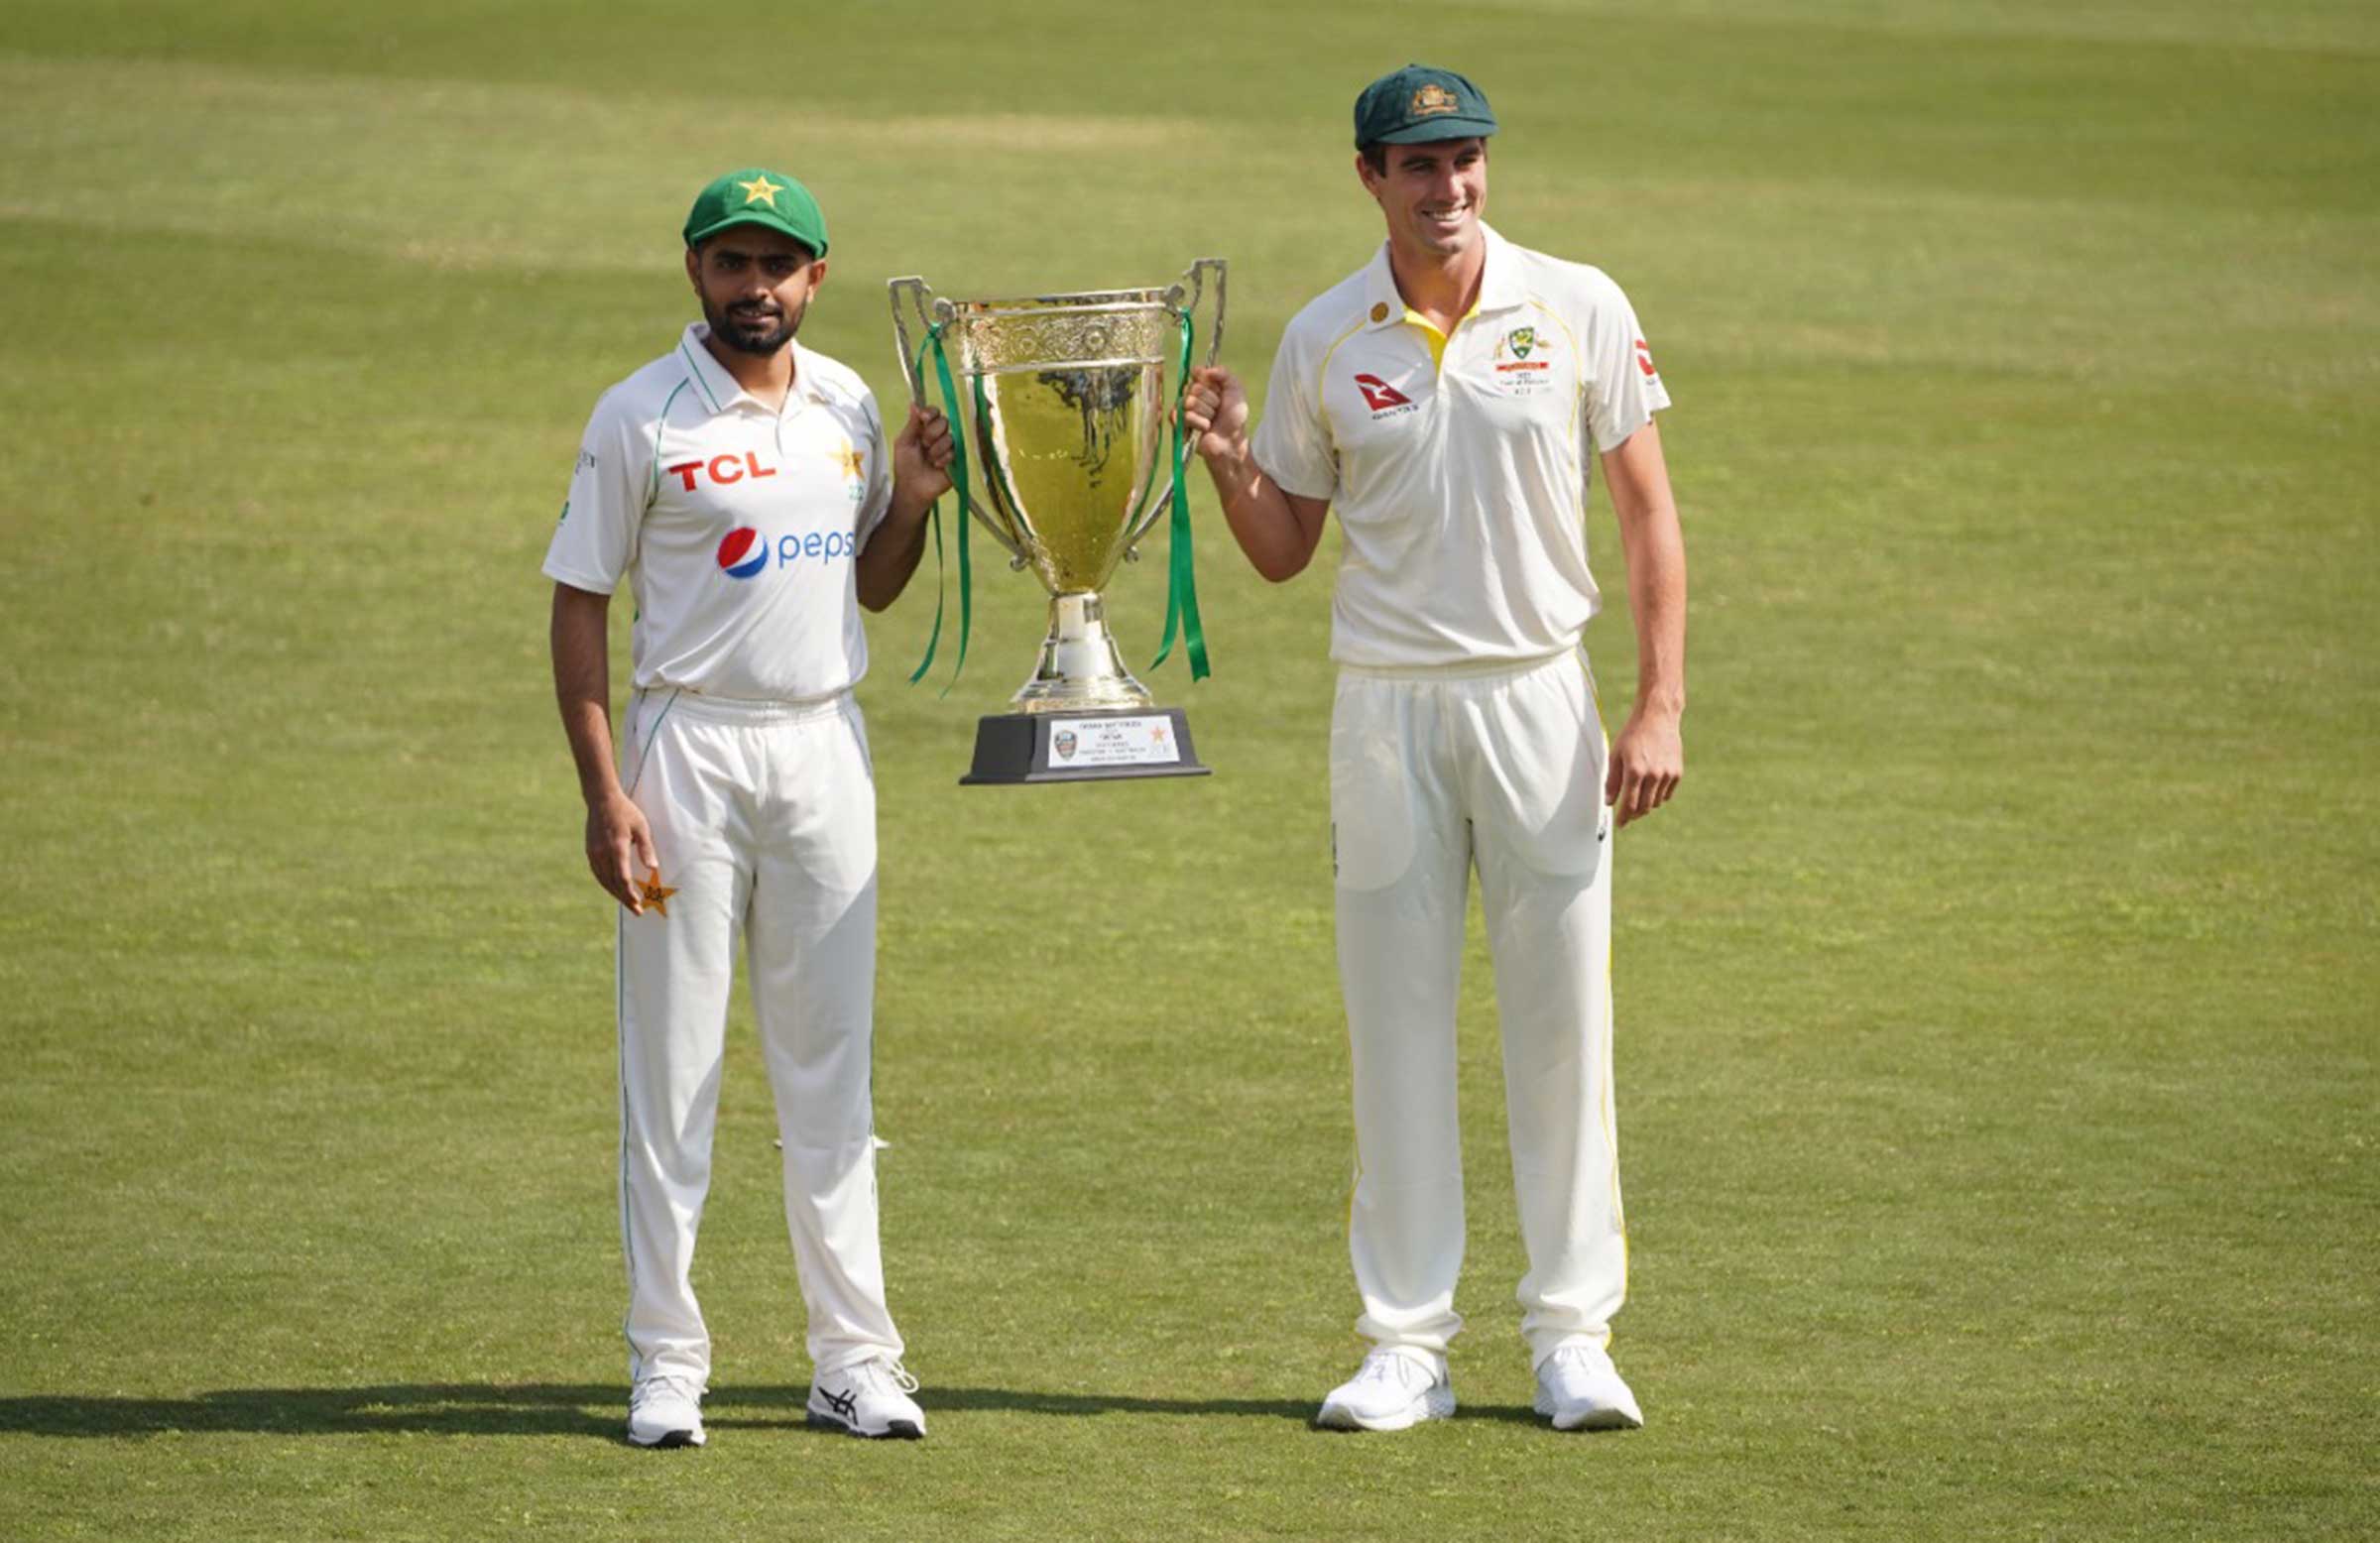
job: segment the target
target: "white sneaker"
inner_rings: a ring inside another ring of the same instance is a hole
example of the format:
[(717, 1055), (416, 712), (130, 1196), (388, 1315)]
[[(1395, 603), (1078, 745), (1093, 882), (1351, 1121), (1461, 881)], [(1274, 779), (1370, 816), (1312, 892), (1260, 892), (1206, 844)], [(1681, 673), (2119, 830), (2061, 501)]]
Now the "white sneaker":
[(1534, 1410), (1549, 1417), (1556, 1430), (1641, 1429), (1643, 1421), (1637, 1400), (1604, 1349), (1587, 1345), (1571, 1345), (1557, 1350), (1537, 1367)]
[(701, 1378), (683, 1374), (656, 1374), (637, 1381), (629, 1404), (628, 1439), (634, 1445), (650, 1448), (701, 1447), (706, 1441), (699, 1405), (704, 1388)]
[(911, 1395), (920, 1385), (896, 1361), (882, 1356), (814, 1378), (807, 1400), (808, 1423), (840, 1429), (851, 1435), (872, 1438), (921, 1439), (925, 1434), (925, 1416)]
[(1457, 1404), (1445, 1359), (1427, 1352), (1382, 1348), (1369, 1352), (1354, 1376), (1328, 1394), (1315, 1420), (1324, 1428), (1392, 1431), (1453, 1415)]

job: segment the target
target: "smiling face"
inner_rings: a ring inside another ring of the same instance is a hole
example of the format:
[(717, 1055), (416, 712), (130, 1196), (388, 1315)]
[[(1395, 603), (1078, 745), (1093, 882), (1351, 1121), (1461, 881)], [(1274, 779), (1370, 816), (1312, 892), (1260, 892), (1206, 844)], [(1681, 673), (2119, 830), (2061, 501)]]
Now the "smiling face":
[(1409, 258), (1437, 262), (1462, 257), (1478, 244), (1487, 190), (1487, 148), (1484, 138), (1375, 146), (1383, 164), (1377, 169), (1361, 153), (1356, 164), (1365, 187), (1382, 209), (1391, 248)]
[(826, 276), (826, 263), (793, 237), (764, 227), (740, 224), (714, 235), (686, 254), (687, 271), (713, 338), (740, 352), (769, 357), (784, 347), (796, 334), (810, 299)]

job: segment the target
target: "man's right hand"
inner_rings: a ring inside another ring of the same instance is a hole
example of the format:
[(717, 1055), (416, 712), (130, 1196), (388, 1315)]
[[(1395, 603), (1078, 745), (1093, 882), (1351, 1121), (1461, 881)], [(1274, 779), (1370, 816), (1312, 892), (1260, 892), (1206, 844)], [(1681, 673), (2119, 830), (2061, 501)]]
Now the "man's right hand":
[(1208, 366), (1194, 370), (1184, 399), (1183, 414), (1186, 425), (1194, 436), (1194, 449), (1209, 460), (1238, 458), (1245, 450), (1250, 410), (1244, 386), (1228, 368)]
[(585, 841), (588, 864), (598, 884), (633, 914), (643, 915), (643, 903), (638, 890), (633, 863), (641, 863), (648, 874), (658, 874), (657, 855), (645, 814), (623, 791), (614, 790), (589, 804)]

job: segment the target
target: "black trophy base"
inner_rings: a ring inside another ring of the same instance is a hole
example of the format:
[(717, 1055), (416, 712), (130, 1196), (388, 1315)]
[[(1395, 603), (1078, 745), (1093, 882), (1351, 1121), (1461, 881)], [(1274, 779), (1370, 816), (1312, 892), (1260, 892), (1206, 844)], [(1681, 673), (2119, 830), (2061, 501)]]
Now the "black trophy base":
[(980, 717), (972, 771), (960, 779), (962, 785), (991, 785), (1211, 775), (1211, 770), (1198, 761), (1183, 711), (1175, 708), (1139, 710), (1024, 713)]

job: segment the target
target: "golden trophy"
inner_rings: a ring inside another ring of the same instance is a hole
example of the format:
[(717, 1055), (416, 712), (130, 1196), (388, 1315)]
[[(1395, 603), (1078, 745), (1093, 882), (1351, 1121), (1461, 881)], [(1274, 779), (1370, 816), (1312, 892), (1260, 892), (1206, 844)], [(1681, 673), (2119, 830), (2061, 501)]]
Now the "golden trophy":
[(1224, 321), (1226, 263), (1200, 258), (1171, 288), (1063, 294), (1012, 299), (956, 300), (936, 297), (920, 277), (890, 283), (896, 341), (912, 395), (927, 403), (929, 361), (958, 446), (952, 477), (960, 502), (961, 663), (971, 609), (966, 518), (971, 513), (1010, 555), (1012, 568), (1032, 568), (1050, 597), (1050, 623), (1035, 666), (1006, 714), (981, 718), (969, 785), (1208, 774), (1197, 760), (1182, 710), (1160, 707), (1125, 666), (1107, 623), (1101, 591), (1158, 521), (1171, 511), (1168, 617), (1158, 663), (1170, 653), (1178, 626), (1195, 680), (1208, 672), (1197, 603), (1183, 472), (1187, 454), (1179, 411), (1196, 339), (1195, 309), (1211, 289), (1214, 316), (1206, 361), (1216, 358)]

